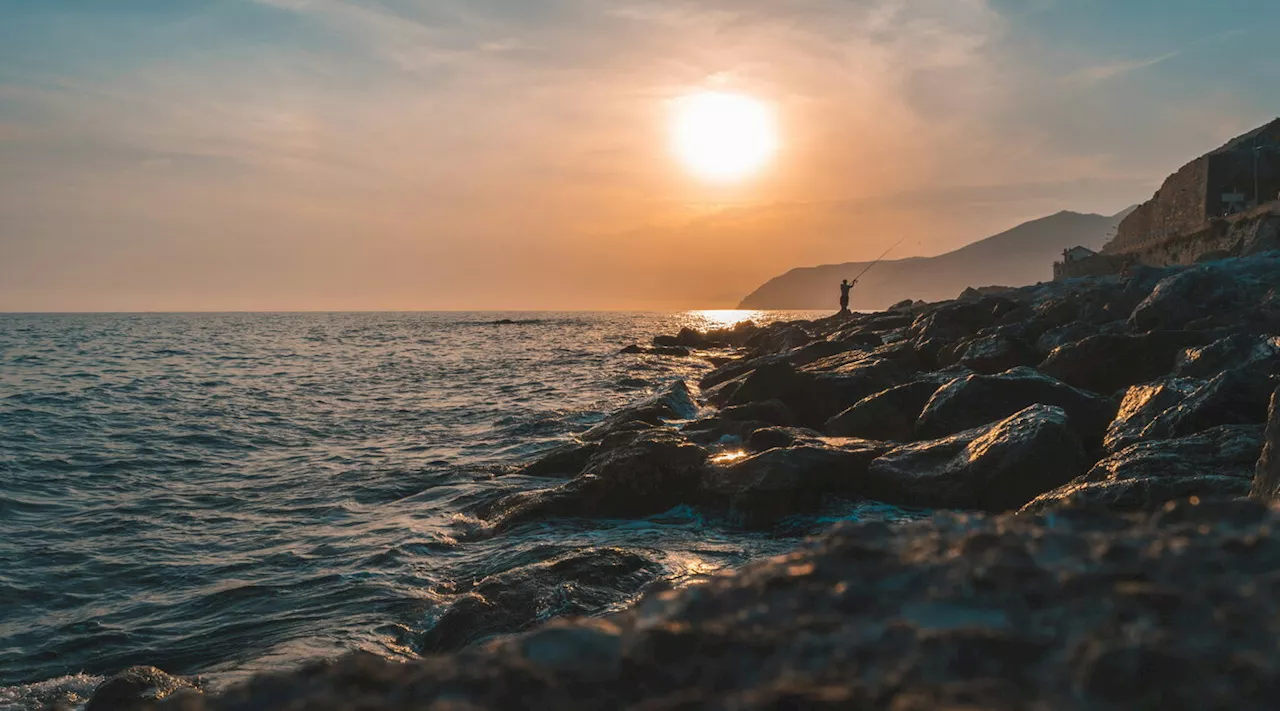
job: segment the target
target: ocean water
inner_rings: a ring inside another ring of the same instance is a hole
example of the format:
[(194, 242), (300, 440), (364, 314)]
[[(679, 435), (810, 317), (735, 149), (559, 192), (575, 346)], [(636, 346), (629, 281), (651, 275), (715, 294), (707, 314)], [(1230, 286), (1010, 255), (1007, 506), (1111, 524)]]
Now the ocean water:
[[(0, 315), (0, 707), (34, 706), (53, 697), (80, 702), (102, 676), (134, 664), (152, 664), (174, 673), (203, 675), (213, 686), (357, 649), (403, 660), (450, 644), (435, 626), (478, 582), (501, 605), (503, 587), (535, 590), (525, 614), (541, 619), (564, 613), (595, 614), (625, 605), (653, 577), (680, 583), (797, 545), (794, 537), (745, 532), (684, 506), (642, 521), (582, 519), (544, 521), (495, 534), (468, 513), (477, 504), (507, 493), (555, 484), (512, 474), (516, 466), (675, 379), (694, 379), (712, 367), (706, 359), (619, 355), (619, 348), (688, 326), (705, 329), (749, 317), (761, 321), (804, 316), (796, 313), (689, 312), (685, 313), (464, 313)], [(831, 518), (895, 514), (851, 503), (795, 525), (796, 533), (819, 528)]]

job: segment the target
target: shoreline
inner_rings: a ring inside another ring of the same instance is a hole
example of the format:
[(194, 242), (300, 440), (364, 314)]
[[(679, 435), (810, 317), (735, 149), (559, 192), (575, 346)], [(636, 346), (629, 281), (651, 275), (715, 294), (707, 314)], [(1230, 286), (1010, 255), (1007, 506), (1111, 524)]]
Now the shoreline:
[(213, 697), (177, 692), (170, 703), (179, 708), (269, 708), (286, 702), (314, 708), (394, 708), (411, 702), (433, 708), (845, 708), (850, 704), (907, 710), (967, 704), (985, 708), (1023, 708), (1034, 700), (1055, 708), (1120, 708), (1152, 702), (1175, 708), (1264, 708), (1280, 684), (1280, 668), (1267, 650), (1277, 632), (1270, 584), (1280, 585), (1280, 546), (1268, 537), (1280, 510), (1245, 498), (1269, 499), (1276, 486), (1263, 446), (1280, 447), (1272, 393), (1280, 383), (1280, 252), (1183, 268), (1141, 269), (1125, 281), (1101, 279), (1046, 284), (879, 312), (655, 337), (653, 349), (733, 348), (742, 352), (692, 384), (678, 383), (649, 400), (620, 410), (580, 436), (520, 470), (550, 485), (485, 503), (474, 513), (496, 529), (563, 516), (638, 518), (686, 504), (714, 512), (747, 529), (770, 530), (791, 515), (813, 513), (833, 497), (936, 510), (928, 519), (901, 524), (847, 523), (807, 541), (795, 552), (679, 589), (654, 585), (628, 610), (598, 618), (555, 621), (525, 633), (404, 665), (360, 655), (257, 679)]

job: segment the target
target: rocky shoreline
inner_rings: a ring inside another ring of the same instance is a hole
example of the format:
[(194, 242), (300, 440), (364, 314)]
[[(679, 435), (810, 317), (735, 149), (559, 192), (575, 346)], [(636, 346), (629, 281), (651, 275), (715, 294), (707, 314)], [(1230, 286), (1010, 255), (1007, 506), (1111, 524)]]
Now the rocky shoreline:
[[(182, 689), (179, 681), (156, 682), (175, 693), (163, 704), (192, 709), (341, 708), (793, 709), (1272, 708), (1280, 686), (1277, 640), (1280, 545), (1269, 536), (1280, 515), (1269, 503), (1280, 484), (1280, 416), (1274, 396), (1280, 379), (1280, 252), (1185, 267), (1140, 268), (1125, 276), (1044, 284), (930, 304), (904, 302), (886, 312), (665, 336), (627, 351), (662, 357), (698, 357), (713, 347), (738, 353), (696, 383), (678, 383), (646, 402), (624, 409), (521, 471), (548, 480), (548, 487), (477, 504), (473, 513), (496, 530), (553, 517), (645, 517), (685, 504), (716, 513), (738, 526), (769, 530), (834, 498), (938, 509), (928, 520), (902, 524), (842, 524), (792, 554), (682, 589), (651, 588), (631, 610), (596, 619), (559, 621), (526, 633), (405, 665), (359, 656), (253, 681), (209, 698)], [(89, 710), (152, 704), (159, 691), (91, 700)]]

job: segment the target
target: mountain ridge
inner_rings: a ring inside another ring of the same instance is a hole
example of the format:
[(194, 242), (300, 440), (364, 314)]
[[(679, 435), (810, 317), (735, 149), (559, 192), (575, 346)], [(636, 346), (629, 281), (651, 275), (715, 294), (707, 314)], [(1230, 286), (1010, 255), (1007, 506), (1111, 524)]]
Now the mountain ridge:
[[(1061, 251), (1078, 245), (1098, 251), (1106, 243), (1120, 221), (1135, 208), (1131, 207), (1112, 216), (1066, 210), (1020, 224), (1010, 229), (943, 254), (930, 257), (912, 257), (882, 262), (862, 278), (854, 292), (853, 309), (879, 309), (906, 299), (933, 301), (954, 298), (966, 288), (993, 285), (1022, 286), (1052, 279), (1052, 262), (1061, 256)], [(855, 277), (872, 263), (864, 261), (795, 268), (769, 280), (743, 299), (739, 305), (741, 309), (820, 309), (835, 306), (840, 279)]]

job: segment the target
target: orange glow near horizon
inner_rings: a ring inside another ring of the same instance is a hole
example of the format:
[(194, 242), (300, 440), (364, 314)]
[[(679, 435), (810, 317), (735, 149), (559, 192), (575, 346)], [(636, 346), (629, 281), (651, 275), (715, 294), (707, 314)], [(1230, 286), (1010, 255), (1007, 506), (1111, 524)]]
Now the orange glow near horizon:
[(690, 173), (702, 179), (714, 182), (733, 182), (755, 175), (772, 159), (778, 148), (778, 131), (772, 111), (762, 102), (746, 95), (717, 92), (701, 92), (681, 98), (676, 104), (672, 126), (672, 147), (676, 156)]

